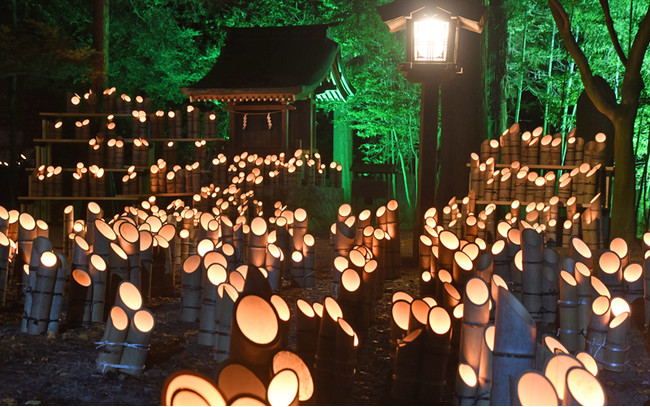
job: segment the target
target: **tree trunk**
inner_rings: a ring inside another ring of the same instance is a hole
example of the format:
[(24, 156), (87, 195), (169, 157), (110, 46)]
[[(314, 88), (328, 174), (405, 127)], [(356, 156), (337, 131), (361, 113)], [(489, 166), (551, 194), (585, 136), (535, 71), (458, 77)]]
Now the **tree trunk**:
[(507, 128), (507, 109), (505, 105), (505, 89), (507, 46), (507, 30), (508, 24), (504, 0), (491, 0), (488, 9), (488, 17), (483, 39), (484, 44), (482, 46), (484, 70), (483, 68), (485, 93), (484, 104), (484, 127), (487, 131), (487, 138), (496, 138), (500, 136), (502, 131)]
[(634, 126), (637, 110), (635, 106), (621, 106), (613, 122), (615, 130), (615, 175), (614, 180), (610, 237), (621, 237), (631, 242), (636, 236), (636, 229), (635, 225), (636, 215), (634, 210), (635, 204), (635, 157), (633, 151), (633, 144)]
[(516, 105), (515, 112), (515, 122), (518, 123), (520, 115), (524, 81), (526, 70), (525, 60), (526, 58), (527, 27), (528, 18), (526, 18), (524, 22), (523, 35), (522, 47), (521, 52), (521, 70), (519, 80)]
[(551, 102), (552, 80), (552, 72), (554, 55), (555, 37), (556, 29), (554, 25), (552, 32), (550, 47), (549, 56), (548, 70), (547, 75), (547, 88), (545, 106), (544, 115), (543, 130), (543, 134), (548, 134), (548, 124), (549, 106)]

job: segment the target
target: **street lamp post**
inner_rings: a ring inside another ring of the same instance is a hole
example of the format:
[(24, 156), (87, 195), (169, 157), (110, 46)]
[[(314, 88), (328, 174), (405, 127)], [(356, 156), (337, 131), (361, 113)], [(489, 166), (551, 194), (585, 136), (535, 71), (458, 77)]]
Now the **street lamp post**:
[(417, 257), (418, 238), (423, 229), (424, 215), (428, 208), (436, 206), (436, 198), (438, 165), (438, 133), (440, 86), (443, 82), (461, 74), (463, 68), (457, 63), (460, 27), (475, 32), (482, 32), (484, 7), (473, 6), (466, 1), (458, 0), (398, 0), (378, 8), (379, 14), (392, 33), (406, 28), (406, 62), (400, 64), (398, 68), (409, 82), (421, 83), (420, 125), (417, 177), (416, 219), (413, 237), (413, 255)]

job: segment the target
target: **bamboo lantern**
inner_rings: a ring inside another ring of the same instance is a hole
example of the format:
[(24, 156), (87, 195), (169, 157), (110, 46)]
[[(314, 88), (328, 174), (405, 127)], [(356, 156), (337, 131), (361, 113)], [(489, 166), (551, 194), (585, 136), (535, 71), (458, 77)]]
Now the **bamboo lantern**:
[(606, 401), (605, 393), (603, 388), (599, 381), (588, 371), (580, 367), (571, 367), (566, 374), (565, 397), (564, 404), (569, 405), (598, 406), (604, 406)]
[(239, 296), (235, 287), (228, 283), (221, 283), (217, 288), (217, 300), (219, 304), (216, 325), (215, 349), (214, 351), (215, 359), (218, 363), (227, 359), (229, 355), (230, 344), (231, 340), (231, 331), (233, 312), (234, 306)]
[[(51, 243), (47, 238), (41, 237), (35, 237), (29, 244), (23, 247), (29, 246), (29, 256), (24, 264), (20, 263), (15, 264), (14, 268), (22, 267), (22, 280), (23, 282), (22, 289), (24, 300), (24, 308), (23, 317), (21, 323), (21, 332), (28, 332), (28, 328), (31, 319), (30, 316), (32, 311), (34, 298), (37, 296), (47, 295), (46, 292), (51, 296), (52, 289), (49, 286), (50, 280), (53, 285), (56, 271), (53, 265), (41, 265), (41, 258), (45, 252), (51, 252), (53, 248)], [(51, 279), (47, 277), (40, 282), (38, 282), (39, 270), (40, 267), (45, 267), (43, 273), (48, 275), (52, 274)], [(41, 286), (46, 282), (45, 287), (50, 289), (46, 291), (42, 290), (36, 290), (37, 281)], [(22, 215), (27, 215), (33, 220), (30, 215), (24, 213), (20, 216), (24, 218)], [(53, 260), (56, 264), (56, 255)]]
[(541, 343), (537, 345), (536, 352), (536, 360), (535, 364), (537, 369), (541, 371), (544, 369), (547, 363), (550, 358), (557, 354), (569, 354), (569, 352), (565, 346), (556, 338), (550, 334), (546, 334), (542, 336)]
[(304, 287), (314, 287), (315, 283), (315, 262), (316, 258), (315, 251), (315, 241), (314, 237), (310, 234), (305, 234), (303, 237), (303, 244), (304, 274)]
[(584, 349), (584, 341), (582, 336), (582, 332), (578, 329), (578, 315), (577, 308), (578, 304), (577, 291), (577, 283), (575, 279), (569, 272), (563, 270), (560, 272), (559, 285), (559, 299), (558, 303), (559, 307), (560, 325), (559, 334), (561, 342), (566, 346), (566, 348), (573, 352)]
[(565, 402), (566, 384), (566, 378), (568, 370), (574, 367), (583, 367), (582, 363), (579, 360), (572, 356), (567, 354), (557, 354), (550, 358), (547, 363), (544, 370), (545, 375), (553, 385), (557, 393), (559, 400)]
[(605, 350), (602, 362), (604, 369), (619, 372), (624, 372), (627, 358), (627, 352), (629, 348), (630, 312), (623, 312), (610, 321), (605, 344)]
[(506, 247), (506, 240), (497, 240), (492, 246), (490, 250), (493, 256), (493, 274), (497, 275), (507, 282), (507, 281), (511, 281), (510, 274), (510, 269), (508, 257), (508, 251)]
[(370, 226), (370, 224), (372, 213), (369, 209), (364, 209), (359, 215), (357, 219), (357, 227), (356, 231), (354, 244), (359, 245), (363, 244), (363, 232), (366, 227)]
[(556, 406), (560, 405), (554, 385), (547, 377), (537, 371), (531, 370), (522, 373), (516, 383), (516, 387), (513, 392), (515, 400), (510, 401), (510, 405), (533, 406), (537, 406), (541, 405), (548, 406)]
[(165, 381), (162, 392), (162, 405), (167, 406), (180, 406), (184, 405), (207, 406), (226, 406), (226, 400), (212, 380), (206, 376), (198, 373), (186, 370), (182, 370), (171, 374)]
[(524, 229), (521, 233), (521, 247), (523, 267), (522, 282), (522, 300), (525, 307), (534, 319), (541, 320), (543, 315), (542, 292), (542, 277), (543, 245), (542, 237), (533, 229)]
[(201, 259), (200, 255), (196, 254), (190, 256), (183, 261), (183, 266), (181, 300), (182, 307), (181, 316), (181, 321), (188, 322), (193, 322), (198, 319), (200, 310), (201, 292)]
[(89, 323), (91, 318), (91, 300), (88, 291), (92, 283), (91, 277), (86, 271), (79, 269), (72, 269), (68, 300), (68, 308), (66, 320), (66, 325), (71, 328), (75, 328), (80, 326), (85, 323)]
[(316, 345), (320, 323), (320, 319), (315, 312), (312, 306), (302, 299), (298, 299), (296, 304), (297, 306), (297, 312), (295, 329), (296, 343), (296, 352), (305, 363), (309, 366), (313, 366), (313, 363), (316, 351)]
[(271, 381), (267, 390), (266, 398), (268, 401), (270, 406), (282, 406), (297, 405), (299, 386), (299, 380), (297, 375), (292, 369), (284, 369), (276, 374)]
[(278, 318), (274, 307), (264, 299), (256, 295), (247, 295), (239, 298), (234, 308), (230, 347), (230, 358), (237, 363), (242, 363), (264, 380), (268, 375), (268, 371), (271, 364), (273, 355), (278, 349), (281, 343)]
[(40, 256), (38, 265), (36, 271), (35, 281), (33, 288), (32, 300), (27, 325), (27, 333), (34, 335), (45, 333), (49, 322), (50, 308), (56, 279), (58, 258), (53, 251), (44, 251)]
[(424, 331), (420, 328), (413, 331), (400, 340), (398, 342), (390, 391), (392, 399), (403, 401), (414, 401), (418, 394), (418, 385), (420, 360), (425, 339)]
[(217, 286), (226, 280), (228, 276), (227, 271), (223, 265), (218, 263), (214, 263), (209, 266), (206, 272), (207, 280), (202, 293), (201, 302), (201, 306), (199, 316), (199, 327), (198, 342), (199, 344), (213, 347), (215, 342), (216, 335), (217, 291)]
[(89, 269), (89, 273), (92, 280), (92, 306), (91, 322), (96, 323), (104, 323), (105, 298), (106, 296), (107, 268), (107, 264), (100, 255), (95, 254), (90, 255)]
[(155, 325), (154, 315), (148, 309), (141, 309), (136, 312), (131, 320), (127, 333), (121, 358), (119, 372), (126, 373), (132, 375), (140, 375), (144, 369), (144, 365), (148, 351), (151, 333)]
[(297, 375), (299, 384), (298, 389), (298, 400), (300, 403), (304, 403), (310, 400), (314, 392), (314, 383), (309, 368), (301, 358), (296, 354), (287, 350), (281, 350), (274, 355), (273, 360), (273, 374), (276, 375), (280, 372), (286, 369), (292, 370)]
[(467, 254), (462, 251), (456, 251), (453, 255), (453, 279), (455, 287), (463, 287), (471, 275), (474, 268), (473, 263), (471, 259)]
[(467, 364), (461, 363), (458, 367), (458, 376), (460, 380), (456, 379), (456, 405), (475, 405), (477, 396), (478, 378), (475, 370)]
[(129, 263), (129, 279), (140, 291), (142, 286), (141, 279), (140, 254), (139, 231), (132, 223), (124, 222), (119, 227), (119, 232), (117, 235), (120, 245), (127, 255)]
[(620, 257), (614, 251), (605, 251), (600, 254), (597, 261), (598, 273), (598, 277), (607, 287), (610, 291), (622, 293), (622, 282), (623, 278), (622, 274), (621, 261)]
[(142, 297), (138, 289), (131, 283), (127, 281), (124, 281), (119, 284), (115, 304), (116, 306), (120, 306), (127, 314), (131, 320), (135, 314), (142, 306)]
[(577, 262), (579, 261), (583, 263), (592, 270), (593, 264), (592, 252), (584, 241), (575, 236), (570, 239), (570, 256), (574, 258)]
[(533, 367), (535, 356), (534, 351), (535, 347), (536, 329), (535, 324), (531, 317), (521, 303), (517, 301), (513, 294), (502, 288), (499, 288), (495, 325), (495, 339), (493, 355), (492, 382), (490, 401), (491, 405), (504, 405), (509, 403), (509, 376), (516, 376)]
[(268, 243), (267, 250), (265, 262), (265, 268), (267, 271), (269, 284), (271, 287), (272, 292), (277, 293), (281, 286), (281, 263), (284, 256), (280, 248), (272, 243)]
[(559, 273), (559, 266), (558, 268), (559, 257), (556, 251), (551, 248), (545, 248), (543, 252), (542, 274), (541, 285), (541, 304), (543, 312), (541, 316), (543, 322), (555, 322), (557, 316), (558, 300), (558, 292), (557, 292)]
[(129, 318), (124, 310), (118, 306), (114, 306), (110, 311), (102, 339), (99, 343), (100, 351), (96, 360), (96, 366), (98, 371), (103, 374), (110, 371), (114, 371), (119, 365), (122, 355), (127, 334), (127, 329), (129, 325)]
[(259, 267), (263, 267), (265, 262), (268, 233), (266, 221), (261, 217), (257, 217), (252, 220), (251, 225), (248, 259), (249, 264)]
[(459, 250), (460, 246), (460, 241), (454, 233), (447, 230), (443, 230), (439, 235), (438, 255), (437, 266), (440, 269), (453, 270), (453, 257), (455, 251)]
[(405, 299), (393, 301), (391, 309), (390, 350), (391, 357), (395, 357), (395, 351), (398, 341), (404, 337), (407, 334), (408, 330), (411, 312), (411, 302), (414, 300), (409, 301)]
[(279, 329), (280, 345), (282, 348), (286, 348), (288, 344), (289, 334), (289, 330), (291, 314), (290, 310), (287, 304), (283, 298), (278, 295), (272, 295), (269, 301), (273, 306), (276, 312), (278, 319)]
[(583, 365), (585, 370), (592, 374), (594, 377), (598, 377), (599, 369), (598, 364), (594, 358), (587, 352), (578, 352), (575, 356)]
[(246, 367), (240, 364), (234, 363), (228, 363), (220, 372), (218, 376), (218, 387), (221, 391), (225, 400), (229, 401), (228, 405), (233, 405), (233, 401), (245, 394), (252, 396), (256, 399), (262, 399), (266, 398), (266, 389), (264, 385), (256, 375)]
[(478, 375), (477, 401), (476, 405), (489, 405), (491, 381), (492, 369), (492, 354), (494, 347), (494, 336), (495, 330), (494, 325), (487, 325), (483, 331), (481, 344), (480, 359)]
[(0, 308), (5, 306), (9, 277), (9, 260), (11, 248), (11, 241), (4, 232), (0, 231)]
[[(484, 330), (489, 321), (490, 312), (489, 307), (490, 293), (489, 288), (485, 282), (480, 277), (473, 277), (466, 282), (464, 293), (464, 310), (461, 328), (460, 343), (460, 349), (459, 353), (461, 363), (467, 363), (476, 373), (479, 370), (480, 352), (475, 351), (482, 345)], [(456, 379), (456, 383), (460, 382)]]
[(628, 302), (632, 302), (638, 298), (643, 298), (643, 267), (637, 263), (628, 263), (623, 270), (623, 291)]

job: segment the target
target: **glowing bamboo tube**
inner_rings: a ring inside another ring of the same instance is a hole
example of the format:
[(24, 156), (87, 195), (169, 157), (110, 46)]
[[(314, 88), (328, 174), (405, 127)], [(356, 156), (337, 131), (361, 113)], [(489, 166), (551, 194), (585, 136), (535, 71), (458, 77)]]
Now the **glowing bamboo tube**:
[(508, 256), (508, 252), (505, 240), (497, 240), (492, 246), (490, 250), (493, 256), (493, 273), (499, 276), (507, 282), (511, 281), (510, 274), (510, 270)]
[(419, 239), (419, 267), (420, 273), (431, 270), (431, 248), (433, 244), (430, 238), (425, 235), (421, 235)]
[(297, 375), (292, 369), (286, 369), (279, 372), (272, 378), (268, 388), (266, 398), (268, 401), (270, 406), (282, 406), (297, 405), (299, 388), (299, 380)]
[(188, 322), (193, 322), (198, 319), (200, 310), (201, 292), (201, 257), (198, 254), (187, 257), (183, 263), (181, 302), (182, 306), (181, 315), (181, 321)]
[(265, 267), (267, 271), (269, 284), (271, 288), (272, 292), (277, 293), (281, 286), (281, 263), (283, 256), (281, 249), (273, 243), (268, 243), (267, 250), (265, 262)]
[(550, 406), (556, 406), (560, 405), (555, 388), (549, 379), (538, 371), (529, 370), (522, 373), (516, 383), (516, 388), (512, 390), (517, 400), (511, 400), (510, 404), (514, 405), (529, 406), (535, 406), (539, 405)]
[[(340, 316), (337, 321), (337, 327), (335, 339), (335, 349), (334, 360), (335, 370), (330, 375), (326, 389), (319, 389), (318, 398), (321, 403), (325, 400), (347, 402), (352, 385), (352, 381), (356, 368), (356, 357), (359, 344), (359, 339), (356, 333), (350, 324)], [(321, 376), (321, 385), (323, 382)], [(326, 393), (327, 397), (323, 397)]]
[(32, 335), (36, 335), (47, 332), (46, 331), (49, 320), (50, 308), (56, 277), (58, 259), (54, 252), (50, 251), (44, 251), (40, 257), (36, 272), (36, 278), (33, 290), (33, 297), (27, 327), (27, 332)]
[(392, 399), (404, 402), (408, 401), (413, 403), (418, 394), (418, 384), (420, 360), (425, 339), (424, 331), (420, 328), (411, 332), (402, 339), (398, 341), (396, 352), (395, 361), (390, 391)]
[(95, 220), (101, 219), (103, 212), (101, 208), (97, 203), (93, 202), (89, 202), (87, 206), (86, 217), (86, 223), (87, 227), (86, 234), (86, 239), (89, 245), (93, 245), (94, 243), (95, 235), (94, 231), (95, 225)]
[(591, 286), (591, 273), (587, 266), (580, 262), (575, 263), (575, 271), (574, 273), (577, 285), (578, 305), (577, 311), (578, 313), (578, 329), (584, 332), (586, 332), (589, 322), (591, 314), (592, 291)]
[(303, 243), (303, 238), (307, 231), (308, 221), (307, 212), (303, 208), (299, 208), (294, 211), (293, 236), (293, 248), (298, 251), (302, 251)]
[(492, 379), (492, 355), (494, 348), (494, 337), (495, 329), (494, 325), (487, 325), (483, 331), (481, 345), (479, 369), (478, 372), (477, 405), (489, 405), (491, 381)]
[[(41, 265), (41, 257), (46, 252), (51, 252), (53, 248), (51, 243), (47, 238), (41, 237), (36, 237), (30, 242), (30, 255), (28, 259), (24, 264), (20, 262), (16, 263), (13, 268), (22, 267), (22, 278), (23, 284), (22, 289), (24, 301), (23, 316), (21, 323), (21, 332), (28, 332), (28, 327), (31, 321), (30, 316), (32, 312), (34, 297), (42, 295), (42, 290), (36, 290), (38, 270)], [(51, 289), (47, 291), (51, 294)], [(52, 284), (54, 277), (52, 276)], [(52, 272), (55, 273), (55, 268)]]
[(593, 263), (592, 252), (584, 241), (583, 241), (575, 236), (571, 238), (570, 245), (570, 256), (576, 260), (581, 262), (588, 266), (590, 269), (593, 268)]
[(569, 354), (569, 352), (565, 346), (556, 338), (550, 334), (546, 334), (542, 336), (541, 343), (537, 345), (536, 352), (536, 360), (535, 365), (538, 370), (543, 370), (547, 363), (550, 358), (557, 354)]
[(215, 351), (214, 349), (215, 360), (219, 363), (227, 359), (229, 356), (233, 310), (235, 304), (239, 296), (235, 287), (228, 283), (221, 283), (217, 288), (217, 292), (219, 305), (218, 310), (218, 317), (216, 324)]
[(411, 307), (410, 302), (405, 299), (400, 299), (402, 300), (393, 301), (391, 308), (391, 318), (390, 353), (393, 358), (394, 356), (398, 341), (406, 335), (408, 331), (409, 323), (411, 312)]
[(226, 406), (226, 401), (224, 397), (210, 378), (199, 373), (186, 370), (182, 370), (173, 373), (167, 377), (163, 386), (162, 395), (162, 405), (167, 406), (195, 405), (198, 406)]
[(11, 248), (11, 241), (4, 232), (0, 231), (0, 307), (4, 307), (6, 300), (7, 287), (9, 279), (9, 260)]
[(583, 367), (582, 363), (579, 360), (572, 356), (567, 354), (557, 354), (549, 359), (545, 367), (544, 372), (545, 375), (553, 385), (556, 390), (559, 400), (565, 402), (566, 384), (566, 377), (568, 370), (574, 367)]
[(144, 369), (144, 363), (146, 359), (148, 351), (151, 333), (155, 325), (155, 320), (153, 314), (148, 309), (141, 309), (136, 312), (131, 320), (127, 333), (124, 347), (120, 361), (120, 372), (132, 375), (140, 375)]
[(258, 267), (263, 267), (264, 265), (266, 254), (266, 248), (268, 235), (268, 231), (266, 221), (261, 217), (257, 217), (252, 220), (251, 224), (248, 258), (248, 263)]
[(578, 304), (577, 291), (577, 284), (575, 279), (571, 274), (564, 270), (560, 271), (559, 296), (558, 306), (559, 304), (560, 325), (559, 334), (561, 342), (572, 352), (583, 350), (585, 345), (582, 333), (578, 328), (578, 319), (577, 308)]
[(630, 342), (629, 337), (631, 320), (629, 312), (623, 312), (610, 321), (605, 344), (605, 350), (602, 361), (603, 368), (611, 371), (624, 372)]
[(107, 289), (106, 287), (107, 277), (107, 264), (102, 258), (102, 257), (96, 254), (92, 254), (90, 258), (89, 267), (89, 271), (92, 281), (92, 309), (91, 322), (96, 323), (103, 323), (104, 319), (105, 301)]
[(201, 301), (201, 306), (199, 316), (199, 323), (198, 344), (214, 347), (216, 332), (217, 293), (217, 286), (227, 280), (227, 270), (222, 264), (214, 263), (209, 266), (206, 272), (207, 280), (204, 286)]
[(454, 283), (456, 287), (464, 287), (469, 278), (471, 277), (474, 266), (469, 256), (462, 251), (456, 251), (453, 255), (453, 277)]
[(547, 322), (555, 322), (557, 314), (558, 296), (557, 289), (558, 285), (559, 269), (558, 265), (559, 257), (556, 251), (551, 248), (545, 248), (543, 252), (542, 277), (541, 284), (541, 303), (543, 310), (542, 321)]
[(302, 253), (298, 251), (294, 251), (291, 256), (291, 277), (294, 282), (300, 287), (304, 287), (304, 277), (305, 271)]
[(298, 299), (296, 304), (297, 306), (297, 312), (295, 329), (296, 343), (296, 352), (308, 366), (313, 366), (316, 349), (320, 319), (316, 314), (312, 306), (302, 299)]
[(461, 295), (458, 291), (452, 284), (448, 283), (443, 283), (443, 305), (446, 310), (450, 313), (452, 313), (454, 308), (461, 302)]
[(605, 393), (603, 388), (599, 381), (588, 371), (580, 367), (572, 367), (567, 371), (566, 375), (565, 396), (564, 405), (577, 406), (577, 405), (590, 406), (604, 406), (606, 401)]
[[(66, 319), (66, 327), (73, 328), (79, 327), (85, 322), (90, 322), (90, 317), (91, 313), (90, 304), (91, 302), (88, 295), (88, 291), (92, 283), (91, 277), (86, 271), (79, 269), (72, 269), (68, 300), (68, 305)], [(87, 313), (87, 318), (83, 317)]]
[(456, 381), (456, 405), (475, 405), (477, 396), (478, 380), (476, 372), (469, 364), (461, 363), (458, 367), (458, 378)]
[(597, 261), (598, 273), (598, 277), (607, 287), (611, 291), (618, 293), (622, 292), (622, 275), (621, 260), (615, 252), (611, 251), (605, 251), (600, 254)]
[(643, 267), (637, 263), (628, 263), (623, 270), (623, 280), (624, 286), (623, 290), (627, 301), (632, 302), (638, 298), (643, 298)]
[(120, 306), (127, 314), (131, 320), (135, 314), (142, 306), (142, 298), (138, 289), (131, 283), (127, 281), (124, 281), (119, 284), (116, 297), (115, 304), (116, 306)]
[(276, 312), (271, 304), (257, 295), (247, 295), (239, 298), (234, 308), (231, 332), (230, 353), (230, 359), (238, 363), (242, 363), (259, 376), (263, 381), (267, 379), (273, 356), (280, 345), (279, 324)]
[(592, 297), (597, 297), (602, 295), (611, 298), (611, 294), (605, 285), (596, 277), (592, 275), (591, 278), (592, 293)]
[(374, 230), (372, 238), (372, 248), (373, 258), (377, 260), (378, 264), (378, 269), (374, 272), (377, 274), (376, 281), (377, 281), (376, 292), (383, 292), (383, 287), (385, 276), (385, 264), (384, 264), (387, 260), (386, 246), (387, 244), (386, 235), (383, 230), (378, 228)]
[(453, 270), (453, 260), (454, 252), (460, 248), (460, 242), (457, 236), (452, 232), (444, 230), (439, 234), (438, 256), (437, 265), (438, 269), (443, 268), (447, 270)]
[(288, 346), (289, 333), (289, 329), (291, 316), (291, 312), (286, 302), (283, 298), (278, 295), (272, 295), (269, 301), (274, 308), (276, 312), (278, 318), (279, 330), (278, 328), (279, 333), (278, 334), (280, 338), (280, 347), (285, 348)]
[(503, 288), (499, 288), (498, 303), (495, 322), (495, 339), (493, 355), (492, 382), (490, 401), (491, 405), (504, 405), (509, 404), (510, 375), (516, 377), (526, 370), (533, 368), (535, 357), (534, 351), (535, 347), (536, 331), (535, 323), (521, 303), (517, 301), (513, 294)]
[(298, 401), (304, 403), (311, 399), (314, 391), (314, 386), (312, 377), (309, 369), (303, 360), (296, 354), (287, 350), (283, 350), (276, 353), (273, 358), (273, 375), (277, 374), (281, 371), (288, 369), (294, 371), (298, 378)]
[(461, 363), (467, 363), (476, 372), (478, 372), (481, 353), (476, 351), (481, 345), (483, 338), (483, 332), (489, 321), (489, 301), (490, 297), (489, 288), (485, 282), (480, 277), (473, 277), (468, 280), (465, 286), (463, 303), (464, 309), (461, 330), (459, 355)]
[(522, 301), (524, 306), (535, 320), (542, 320), (542, 275), (543, 243), (542, 238), (539, 233), (533, 229), (524, 229), (521, 233), (521, 246), (523, 266), (522, 283)]
[(140, 290), (142, 286), (141, 282), (140, 251), (139, 238), (140, 236), (138, 230), (132, 223), (124, 222), (119, 226), (118, 240), (121, 246), (128, 256), (129, 266), (129, 280)]
[(118, 306), (114, 306), (110, 311), (102, 339), (99, 343), (101, 349), (96, 360), (96, 367), (99, 372), (103, 374), (110, 371), (114, 371), (119, 364), (122, 354), (129, 324), (129, 318), (124, 310)]
[(254, 373), (246, 367), (240, 364), (234, 363), (229, 363), (220, 370), (218, 377), (218, 387), (221, 391), (225, 400), (231, 405), (233, 401), (245, 394), (261, 399), (266, 398), (266, 389), (264, 385)]

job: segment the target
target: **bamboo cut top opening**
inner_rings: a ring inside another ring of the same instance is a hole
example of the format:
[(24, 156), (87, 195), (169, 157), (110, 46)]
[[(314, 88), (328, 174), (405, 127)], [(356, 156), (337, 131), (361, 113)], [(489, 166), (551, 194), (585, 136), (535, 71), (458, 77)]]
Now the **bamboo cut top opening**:
[(249, 295), (242, 298), (239, 303), (235, 312), (236, 323), (244, 336), (253, 342), (262, 345), (270, 344), (277, 336), (278, 330), (278, 321), (272, 305), (256, 295)]
[(589, 406), (601, 406), (605, 405), (605, 394), (601, 384), (599, 382), (591, 373), (584, 369), (576, 367), (569, 370), (566, 377), (566, 384), (571, 395), (580, 405)]
[(519, 378), (517, 385), (517, 395), (522, 406), (556, 406), (559, 404), (557, 395), (553, 384), (543, 375), (535, 371), (528, 371)]

